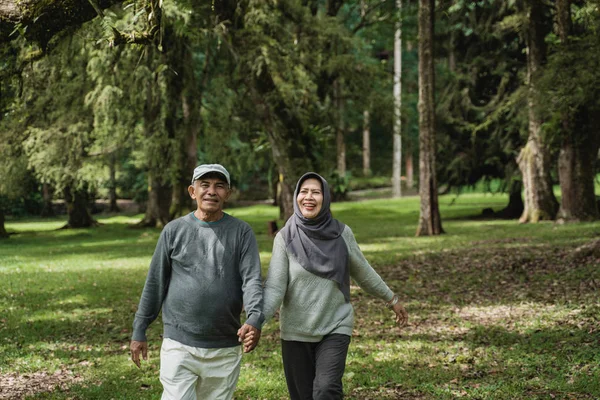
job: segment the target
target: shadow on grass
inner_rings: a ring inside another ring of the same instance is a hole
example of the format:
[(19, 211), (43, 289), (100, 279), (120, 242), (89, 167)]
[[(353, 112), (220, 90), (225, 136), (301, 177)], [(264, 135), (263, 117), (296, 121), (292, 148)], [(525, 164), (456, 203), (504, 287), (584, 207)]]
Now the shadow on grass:
[(494, 247), (447, 251), (407, 258), (399, 261), (394, 265), (380, 269), (380, 275), (397, 290), (404, 293), (406, 298), (436, 303), (459, 304), (486, 304), (493, 303), (508, 304), (532, 301), (554, 304), (558, 302), (576, 302), (595, 296), (600, 288), (600, 260), (591, 255), (578, 255), (570, 247), (556, 248), (547, 246), (510, 248)]
[[(127, 229), (132, 225), (119, 223), (112, 223), (95, 228), (37, 232), (24, 232), (9, 240), (0, 242), (0, 249), (2, 249), (3, 257), (15, 256), (22, 260), (33, 259), (59, 259), (68, 256), (90, 256), (94, 259), (112, 259), (121, 258), (151, 256), (154, 250), (160, 229)], [(40, 246), (41, 242), (46, 245)]]

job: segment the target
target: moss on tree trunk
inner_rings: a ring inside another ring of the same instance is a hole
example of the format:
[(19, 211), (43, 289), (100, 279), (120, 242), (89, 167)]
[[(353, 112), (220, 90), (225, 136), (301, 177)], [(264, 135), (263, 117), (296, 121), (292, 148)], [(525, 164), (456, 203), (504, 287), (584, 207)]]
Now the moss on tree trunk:
[(549, 152), (542, 140), (541, 129), (542, 122), (536, 102), (536, 93), (537, 89), (535, 79), (546, 58), (546, 48), (544, 40), (545, 32), (543, 5), (540, 0), (528, 0), (525, 11), (528, 21), (526, 36), (527, 45), (528, 107), (529, 122), (528, 127), (528, 139), (527, 143), (518, 156), (517, 161), (522, 174), (525, 192), (524, 201), (524, 210), (519, 221), (522, 223), (531, 222), (535, 223), (541, 220), (551, 220), (555, 218), (558, 207), (558, 203), (553, 193), (550, 172)]

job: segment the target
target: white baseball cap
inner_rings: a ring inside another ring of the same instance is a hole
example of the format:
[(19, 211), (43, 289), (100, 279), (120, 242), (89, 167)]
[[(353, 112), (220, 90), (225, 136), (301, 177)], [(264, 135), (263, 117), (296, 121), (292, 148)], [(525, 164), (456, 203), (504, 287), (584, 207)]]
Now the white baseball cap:
[(218, 164), (203, 164), (198, 166), (194, 170), (193, 175), (191, 183), (193, 185), (195, 181), (204, 175), (211, 172), (215, 172), (223, 175), (227, 182), (228, 186), (231, 186), (230, 179), (230, 174), (222, 165)]

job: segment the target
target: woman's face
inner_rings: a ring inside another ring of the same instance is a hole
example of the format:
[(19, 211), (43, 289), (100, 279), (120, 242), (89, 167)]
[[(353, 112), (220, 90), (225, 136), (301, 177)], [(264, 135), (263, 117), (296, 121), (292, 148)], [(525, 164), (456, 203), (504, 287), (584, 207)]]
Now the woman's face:
[(311, 219), (316, 217), (319, 213), (323, 204), (323, 192), (320, 181), (313, 178), (309, 178), (302, 183), (297, 198), (297, 203), (302, 214), (306, 218)]

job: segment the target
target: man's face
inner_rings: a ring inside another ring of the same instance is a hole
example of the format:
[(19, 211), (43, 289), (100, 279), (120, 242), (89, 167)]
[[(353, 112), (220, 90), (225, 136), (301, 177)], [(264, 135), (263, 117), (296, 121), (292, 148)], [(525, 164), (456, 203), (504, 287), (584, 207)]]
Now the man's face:
[(195, 200), (200, 210), (206, 213), (213, 213), (222, 211), (225, 202), (228, 198), (230, 194), (230, 190), (226, 182), (218, 178), (207, 177), (209, 178), (201, 177), (188, 187), (190, 196)]

